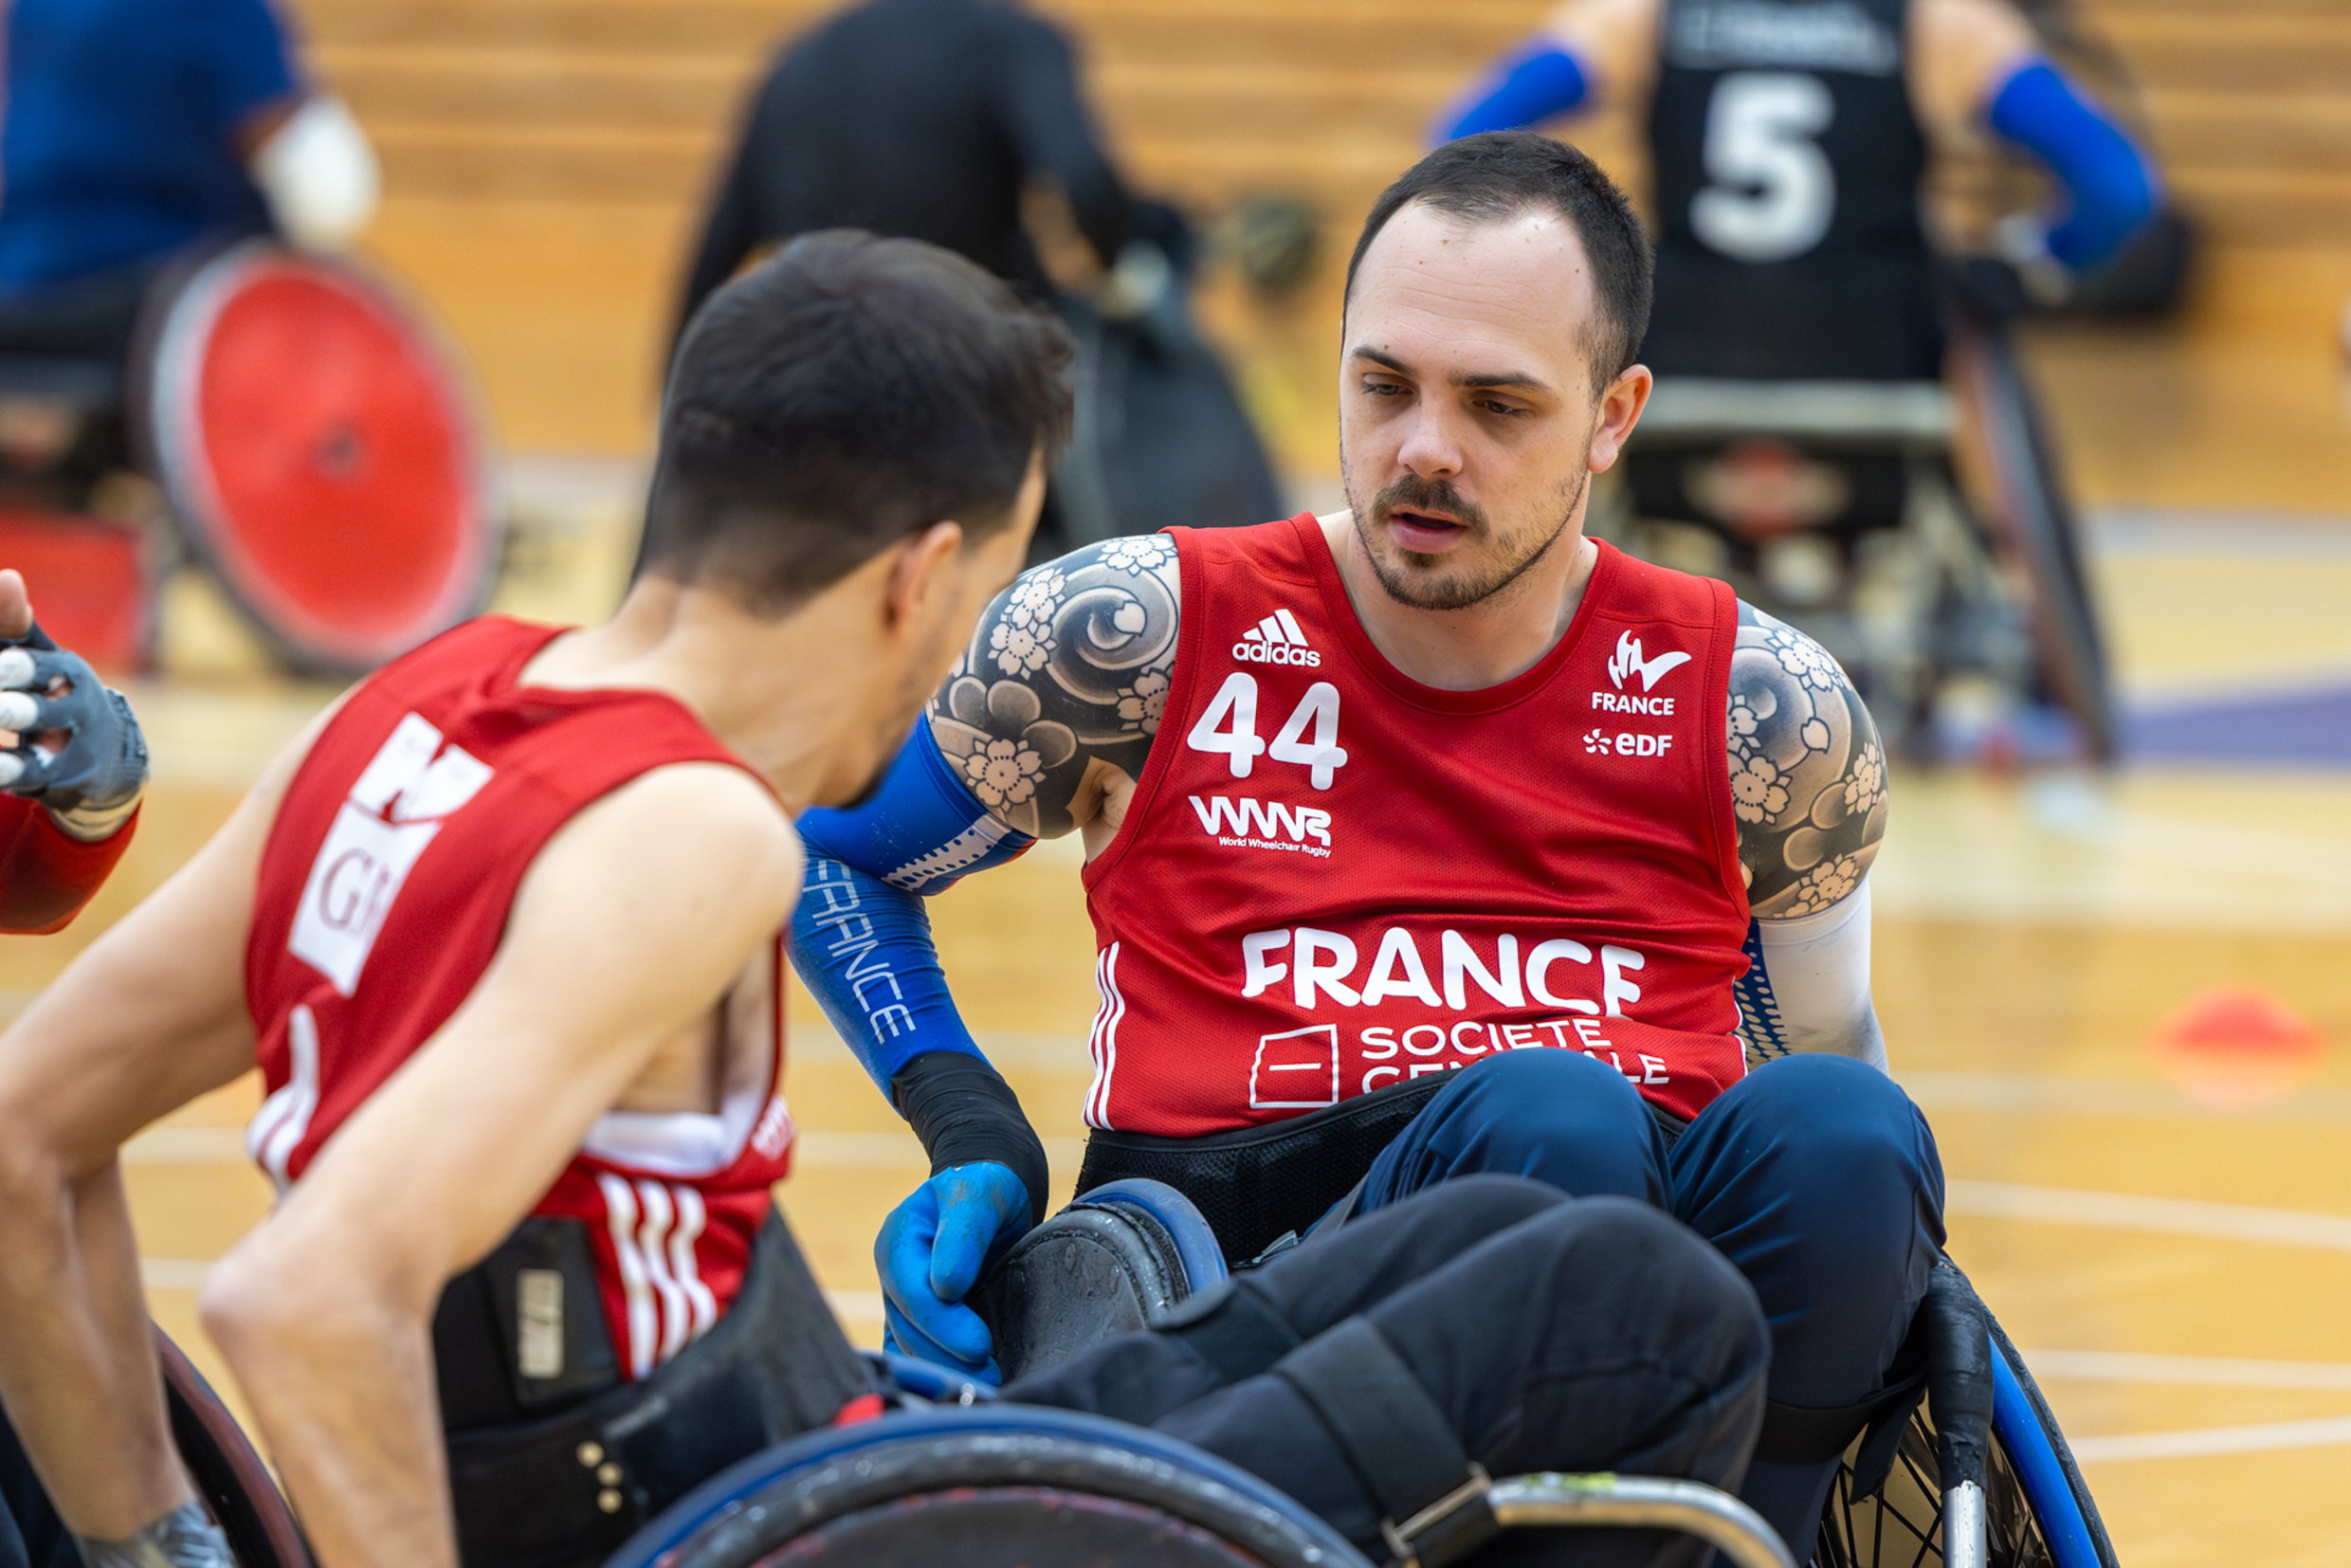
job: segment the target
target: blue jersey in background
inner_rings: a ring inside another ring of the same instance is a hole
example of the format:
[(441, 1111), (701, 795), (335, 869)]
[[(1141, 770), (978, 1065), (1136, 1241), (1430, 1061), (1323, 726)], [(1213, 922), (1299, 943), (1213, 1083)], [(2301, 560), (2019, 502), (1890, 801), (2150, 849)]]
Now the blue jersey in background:
[(5, 111), (0, 111), (0, 294), (24, 292), (163, 255), (210, 231), (263, 231), (270, 226), (266, 204), (246, 171), (236, 137), (253, 114), (298, 92), (285, 29), (266, 0), (12, 0), (6, 24)]

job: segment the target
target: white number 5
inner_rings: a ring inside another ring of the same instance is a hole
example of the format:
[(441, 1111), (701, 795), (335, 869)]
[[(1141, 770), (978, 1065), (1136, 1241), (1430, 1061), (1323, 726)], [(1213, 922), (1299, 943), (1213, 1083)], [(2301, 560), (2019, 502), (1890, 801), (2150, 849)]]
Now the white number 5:
[(1813, 76), (1799, 73), (1739, 72), (1722, 77), (1710, 100), (1704, 148), (1705, 166), (1713, 183), (1693, 197), (1689, 220), (1698, 238), (1717, 251), (1747, 262), (1789, 260), (1814, 247), (1827, 233), (1835, 208), (1833, 169), (1814, 139), (1832, 124), (1835, 105), (1826, 85)]

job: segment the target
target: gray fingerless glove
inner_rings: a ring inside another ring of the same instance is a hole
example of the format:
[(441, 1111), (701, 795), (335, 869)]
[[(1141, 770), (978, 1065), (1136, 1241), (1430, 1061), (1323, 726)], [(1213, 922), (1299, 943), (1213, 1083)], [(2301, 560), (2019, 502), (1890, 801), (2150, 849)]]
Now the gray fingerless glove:
[(79, 1536), (74, 1537), (87, 1568), (239, 1568), (223, 1532), (210, 1521), (200, 1504), (191, 1501), (120, 1541), (100, 1541)]
[[(105, 836), (116, 829), (137, 804), (149, 774), (148, 752), (138, 723), (123, 695), (105, 686), (83, 659), (54, 647), (37, 629), (29, 639), (0, 645), (0, 728), (17, 731), (18, 744), (0, 753), (0, 790), (41, 800), (69, 832), (89, 841)], [(61, 730), (70, 738), (53, 754), (34, 745), (35, 737)], [(52, 697), (49, 688), (62, 679), (71, 688)]]

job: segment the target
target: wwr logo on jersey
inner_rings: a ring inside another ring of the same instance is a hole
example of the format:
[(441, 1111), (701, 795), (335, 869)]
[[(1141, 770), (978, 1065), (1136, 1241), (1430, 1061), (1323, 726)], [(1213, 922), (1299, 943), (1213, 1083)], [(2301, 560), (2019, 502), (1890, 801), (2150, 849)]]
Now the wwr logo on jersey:
[(1237, 802), (1220, 794), (1204, 798), (1195, 794), (1187, 798), (1206, 832), (1217, 836), (1219, 844), (1300, 852), (1326, 859), (1331, 852), (1330, 812), (1315, 808), (1293, 808), (1279, 802), (1263, 802), (1245, 796)]
[(444, 737), (436, 727), (416, 714), (406, 715), (354, 785), (311, 868), (289, 939), (289, 952), (324, 975), (341, 995), (351, 995), (388, 915), (411, 869), (447, 817), (469, 802), (493, 775), (490, 768), (456, 745), (444, 748)]

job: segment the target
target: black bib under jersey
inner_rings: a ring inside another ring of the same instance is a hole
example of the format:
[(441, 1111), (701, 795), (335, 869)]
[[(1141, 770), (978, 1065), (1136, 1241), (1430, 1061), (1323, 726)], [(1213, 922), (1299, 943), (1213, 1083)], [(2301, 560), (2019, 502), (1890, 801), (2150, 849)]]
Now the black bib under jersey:
[(1903, 76), (1907, 0), (1668, 0), (1660, 37), (1661, 63), (1649, 119), (1658, 233), (1655, 312), (1641, 357), (1659, 374), (1750, 378), (1913, 379), (1939, 375), (1942, 346), (1928, 247), (1918, 210), (1928, 149)]

